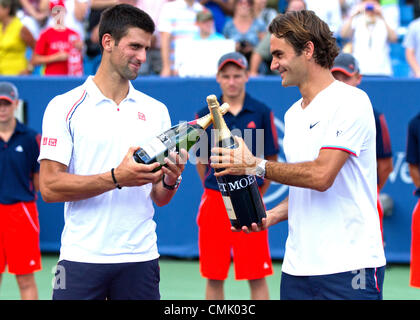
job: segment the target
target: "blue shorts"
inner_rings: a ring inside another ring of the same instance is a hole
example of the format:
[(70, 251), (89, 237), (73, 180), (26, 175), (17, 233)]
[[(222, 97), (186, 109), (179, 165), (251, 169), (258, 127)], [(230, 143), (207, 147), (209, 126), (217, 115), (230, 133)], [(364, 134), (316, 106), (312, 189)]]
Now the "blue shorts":
[(327, 275), (313, 276), (293, 276), (282, 272), (280, 294), (280, 300), (383, 300), (383, 294), (382, 292), (384, 279), (385, 266), (377, 268), (369, 268), (346, 272)]
[(159, 290), (160, 274), (158, 259), (142, 262), (102, 264), (75, 262), (64, 260), (58, 262), (53, 285), (53, 300), (160, 300), (160, 294)]

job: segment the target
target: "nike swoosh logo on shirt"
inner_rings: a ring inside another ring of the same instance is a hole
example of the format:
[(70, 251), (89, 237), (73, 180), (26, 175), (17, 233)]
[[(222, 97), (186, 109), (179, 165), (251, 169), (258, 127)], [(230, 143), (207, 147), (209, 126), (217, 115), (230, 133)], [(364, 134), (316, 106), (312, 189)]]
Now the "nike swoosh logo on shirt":
[(320, 121), (317, 122), (313, 124), (310, 124), (310, 129), (311, 129), (319, 123)]

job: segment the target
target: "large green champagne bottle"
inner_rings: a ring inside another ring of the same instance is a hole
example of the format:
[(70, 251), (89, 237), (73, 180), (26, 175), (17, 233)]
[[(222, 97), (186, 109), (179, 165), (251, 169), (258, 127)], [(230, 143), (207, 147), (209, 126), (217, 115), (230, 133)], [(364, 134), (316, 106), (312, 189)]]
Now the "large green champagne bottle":
[[(200, 138), (205, 133), (205, 129), (212, 123), (212, 117), (210, 113), (200, 118), (189, 122), (183, 122), (170, 128), (166, 131), (154, 138), (135, 152), (133, 156), (135, 161), (139, 163), (148, 164), (158, 162), (162, 165), (165, 165), (164, 158), (167, 157), (170, 151), (174, 151), (179, 153), (180, 149), (186, 149), (188, 152), (191, 148)], [(229, 110), (229, 105), (225, 103), (221, 106), (219, 110), (221, 114), (225, 114)], [(160, 169), (159, 166), (155, 171)]]
[[(232, 226), (239, 229), (243, 226), (250, 227), (252, 223), (260, 224), (262, 219), (266, 216), (265, 209), (255, 175), (226, 175), (217, 178), (217, 182)], [(215, 95), (207, 96), (208, 105), (213, 119), (213, 126), (217, 131), (215, 141), (216, 146), (225, 148), (236, 149), (238, 146), (225, 122), (222, 114), (219, 109), (219, 104)], [(217, 173), (224, 169), (218, 169)]]

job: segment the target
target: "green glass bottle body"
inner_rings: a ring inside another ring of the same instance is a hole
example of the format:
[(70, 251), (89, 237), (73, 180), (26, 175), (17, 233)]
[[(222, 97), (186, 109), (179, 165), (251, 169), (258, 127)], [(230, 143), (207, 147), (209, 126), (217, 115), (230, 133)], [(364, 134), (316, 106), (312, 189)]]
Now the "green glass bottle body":
[[(205, 130), (212, 122), (212, 117), (210, 113), (200, 118), (189, 122), (183, 122), (172, 127), (151, 140), (145, 145), (140, 148), (134, 153), (133, 157), (136, 162), (144, 164), (151, 164), (158, 161), (161, 165), (153, 171), (159, 170), (162, 165), (165, 165), (164, 159), (169, 155), (169, 152), (173, 151), (178, 153), (182, 149), (189, 151), (198, 141), (203, 134), (205, 134)], [(226, 113), (229, 107), (226, 103), (220, 107), (220, 111), (222, 114)]]

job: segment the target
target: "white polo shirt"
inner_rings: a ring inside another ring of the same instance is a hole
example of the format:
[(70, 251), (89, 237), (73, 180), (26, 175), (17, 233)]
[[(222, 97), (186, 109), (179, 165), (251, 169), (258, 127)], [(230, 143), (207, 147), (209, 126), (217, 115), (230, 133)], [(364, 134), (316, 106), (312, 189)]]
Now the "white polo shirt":
[[(130, 83), (128, 95), (119, 105), (104, 96), (93, 81), (93, 77), (89, 77), (84, 84), (62, 95), (56, 96), (47, 106), (43, 120), (41, 148), (38, 160), (49, 159), (67, 165), (69, 173), (80, 175), (92, 175), (107, 172), (119, 165), (131, 146), (140, 146), (170, 127), (170, 119), (166, 105), (136, 90)], [(147, 261), (159, 257), (156, 241), (155, 224), (153, 220), (154, 210), (150, 194), (153, 185), (148, 184), (140, 187), (127, 187), (110, 191), (86, 200), (66, 202), (64, 210), (65, 224), (61, 240), (60, 260), (96, 263), (109, 263)]]
[(296, 102), (285, 114), (284, 152), (288, 163), (295, 163), (315, 160), (322, 148), (343, 150), (351, 154), (338, 174), (332, 186), (325, 193), (306, 188), (289, 187), (289, 202), (288, 221), (289, 229), (284, 260), (282, 268), (284, 272), (293, 275), (322, 275), (350, 271), (368, 267), (379, 267), (385, 265), (385, 259), (376, 204), (377, 197), (376, 176), (376, 132), (373, 111), (369, 98), (363, 91), (335, 80), (331, 85), (318, 94), (304, 110), (301, 106), (302, 99)]

